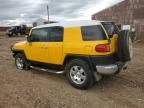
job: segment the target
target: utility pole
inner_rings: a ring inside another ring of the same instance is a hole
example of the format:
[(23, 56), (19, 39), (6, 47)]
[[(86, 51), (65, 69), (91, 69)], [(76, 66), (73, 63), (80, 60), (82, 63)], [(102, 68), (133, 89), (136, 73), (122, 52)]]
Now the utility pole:
[(47, 10), (48, 20), (48, 24), (49, 22), (49, 6), (47, 4)]

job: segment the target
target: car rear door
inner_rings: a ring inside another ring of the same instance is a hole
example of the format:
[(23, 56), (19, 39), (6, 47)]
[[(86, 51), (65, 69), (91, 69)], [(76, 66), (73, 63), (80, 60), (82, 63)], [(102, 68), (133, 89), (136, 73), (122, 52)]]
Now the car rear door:
[(48, 29), (48, 33), (49, 31), (48, 35), (49, 39), (47, 40), (49, 40), (48, 44), (49, 58), (50, 59), (49, 63), (54, 64), (61, 64), (62, 62), (63, 47), (63, 33), (64, 29), (61, 27), (51, 27), (49, 28)]

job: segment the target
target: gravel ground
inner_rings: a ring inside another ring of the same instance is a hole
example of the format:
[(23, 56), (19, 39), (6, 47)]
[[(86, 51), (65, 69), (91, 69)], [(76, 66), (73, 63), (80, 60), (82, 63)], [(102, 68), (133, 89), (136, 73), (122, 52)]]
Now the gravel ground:
[(79, 90), (72, 87), (66, 80), (64, 75), (58, 75), (52, 74), (45, 72), (33, 70), (25, 71), (21, 71), (16, 69), (12, 55), (9, 47), (14, 43), (26, 39), (23, 37), (11, 37), (11, 38), (4, 36), (0, 36), (0, 108), (144, 108), (144, 44), (136, 44), (134, 50), (134, 58), (130, 64), (127, 70), (122, 72), (116, 76), (106, 77), (92, 88), (88, 90)]

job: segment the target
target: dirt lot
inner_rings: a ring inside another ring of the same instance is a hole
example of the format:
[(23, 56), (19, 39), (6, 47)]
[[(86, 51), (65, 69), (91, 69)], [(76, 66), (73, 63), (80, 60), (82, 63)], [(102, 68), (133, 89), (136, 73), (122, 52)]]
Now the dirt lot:
[(19, 37), (15, 37), (9, 38), (5, 36), (0, 36), (0, 108), (128, 108), (144, 108), (144, 45), (140, 44), (135, 45), (134, 51), (135, 55), (133, 60), (130, 64), (128, 69), (122, 72), (118, 75), (111, 77), (105, 77), (102, 81), (98, 83), (92, 88), (88, 90), (78, 90), (69, 85), (64, 76), (65, 75), (56, 75), (44, 72), (34, 70), (26, 71), (20, 71), (15, 68), (14, 60), (10, 51), (9, 46), (18, 41), (26, 39)]

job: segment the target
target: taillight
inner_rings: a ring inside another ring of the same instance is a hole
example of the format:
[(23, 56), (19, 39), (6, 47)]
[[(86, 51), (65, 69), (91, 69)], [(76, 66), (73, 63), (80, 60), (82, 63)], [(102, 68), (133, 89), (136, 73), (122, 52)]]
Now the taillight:
[(109, 43), (105, 44), (102, 44), (96, 45), (95, 50), (98, 52), (110, 52), (110, 47)]

